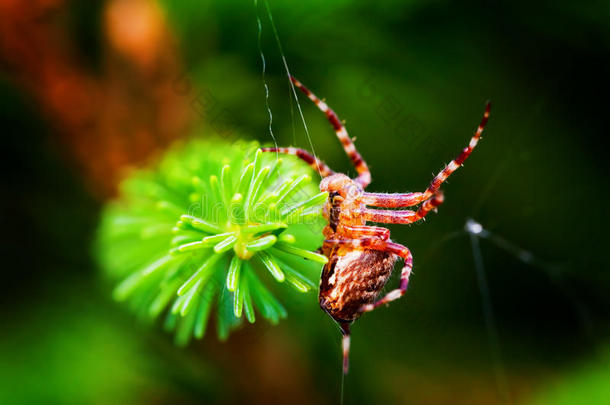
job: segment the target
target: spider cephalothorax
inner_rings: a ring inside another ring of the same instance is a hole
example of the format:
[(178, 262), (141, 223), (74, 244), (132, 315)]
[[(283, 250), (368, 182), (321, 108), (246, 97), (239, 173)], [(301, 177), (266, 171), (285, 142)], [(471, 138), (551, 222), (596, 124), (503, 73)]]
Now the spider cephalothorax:
[[(343, 335), (344, 372), (347, 372), (349, 345), (349, 325), (363, 313), (401, 297), (406, 292), (413, 265), (412, 256), (408, 248), (392, 241), (388, 228), (367, 225), (367, 222), (382, 223), (409, 224), (420, 220), (444, 201), (440, 186), (468, 157), (478, 142), (488, 119), (490, 107), (488, 102), (482, 120), (468, 146), (435, 177), (424, 192), (391, 194), (383, 193), (370, 193), (363, 191), (371, 181), (370, 171), (335, 112), (298, 81), (290, 76), (291, 82), (310, 98), (327, 117), (359, 174), (354, 180), (341, 173), (334, 173), (327, 165), (305, 150), (294, 148), (266, 148), (262, 150), (296, 155), (318, 171), (323, 178), (320, 184), (320, 190), (328, 192), (329, 196), (324, 208), (324, 216), (329, 221), (323, 232), (325, 237), (322, 251), (329, 260), (322, 272), (319, 296), (320, 305), (341, 327)], [(381, 300), (377, 298), (390, 276), (395, 263), (399, 257), (404, 261), (399, 288), (389, 291)], [(387, 208), (418, 206), (418, 210), (383, 210), (368, 208), (368, 206)]]

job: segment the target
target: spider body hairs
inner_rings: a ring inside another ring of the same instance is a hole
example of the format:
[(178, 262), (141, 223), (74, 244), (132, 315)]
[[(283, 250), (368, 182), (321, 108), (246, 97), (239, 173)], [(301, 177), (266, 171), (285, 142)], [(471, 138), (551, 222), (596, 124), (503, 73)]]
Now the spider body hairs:
[[(407, 290), (413, 265), (413, 258), (408, 248), (391, 240), (388, 228), (368, 225), (369, 222), (379, 223), (408, 224), (419, 221), (444, 202), (440, 186), (468, 157), (478, 142), (487, 122), (490, 111), (490, 102), (486, 104), (484, 115), (468, 146), (437, 175), (424, 192), (390, 194), (386, 193), (371, 193), (364, 191), (371, 181), (369, 169), (335, 112), (294, 77), (290, 76), (290, 80), (326, 115), (343, 147), (356, 169), (358, 175), (354, 180), (341, 173), (335, 173), (327, 165), (305, 150), (290, 147), (263, 148), (263, 152), (276, 152), (295, 155), (317, 170), (323, 178), (320, 184), (320, 190), (329, 194), (322, 212), (328, 223), (323, 232), (325, 238), (321, 252), (329, 259), (321, 274), (319, 294), (320, 307), (340, 325), (343, 335), (343, 372), (347, 374), (350, 340), (350, 325), (364, 313), (402, 297)], [(377, 298), (391, 275), (394, 265), (400, 257), (403, 261), (399, 287), (389, 292), (379, 300)], [(397, 208), (420, 206), (415, 210), (384, 210), (369, 208), (369, 206), (383, 208)]]

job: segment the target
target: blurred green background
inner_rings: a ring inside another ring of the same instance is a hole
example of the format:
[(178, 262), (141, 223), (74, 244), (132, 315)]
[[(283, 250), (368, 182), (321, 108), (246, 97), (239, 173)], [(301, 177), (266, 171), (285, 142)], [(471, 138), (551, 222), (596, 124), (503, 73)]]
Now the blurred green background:
[[(607, 186), (603, 142), (607, 135), (607, 96), (610, 92), (610, 7), (607, 2), (445, 1), (269, 1), (289, 69), (342, 117), (374, 174), (370, 191), (422, 191), (435, 173), (464, 147), (481, 117), (486, 99), (494, 103), (487, 131), (469, 161), (444, 187), (446, 203), (423, 224), (391, 227), (393, 239), (409, 246), (415, 257), (415, 270), (407, 297), (358, 321), (353, 329), (351, 370), (343, 385), (344, 403), (469, 404), (598, 404), (610, 402), (610, 276), (604, 252), (607, 244)], [(264, 52), (276, 143), (312, 149), (294, 104), (264, 2), (217, 1), (117, 0), (87, 2), (54, 0), (25, 2), (2, 0), (0, 6), (0, 121), (3, 135), (2, 268), (0, 319), (0, 403), (338, 403), (342, 392), (339, 331), (318, 306), (314, 293), (285, 302), (290, 317), (274, 327), (262, 322), (242, 328), (221, 344), (212, 333), (183, 350), (175, 347), (169, 334), (137, 324), (125, 308), (111, 301), (111, 286), (100, 273), (90, 251), (101, 209), (128, 168), (151, 163), (177, 138), (217, 134), (231, 141), (243, 136), (271, 144), (259, 49)], [(314, 151), (335, 169), (354, 174), (326, 119), (304, 97), (300, 98)], [(470, 241), (463, 229), (467, 219), (472, 217), (498, 238), (479, 240), (496, 327), (489, 332)], [(504, 240), (535, 255), (533, 262), (501, 247)], [(257, 40), (257, 14), (262, 26), (260, 49)]]

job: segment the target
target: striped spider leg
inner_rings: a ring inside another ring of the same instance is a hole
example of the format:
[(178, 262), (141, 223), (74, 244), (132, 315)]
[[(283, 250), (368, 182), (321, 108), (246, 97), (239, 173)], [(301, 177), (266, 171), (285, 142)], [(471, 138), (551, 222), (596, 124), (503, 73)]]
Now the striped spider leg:
[[(359, 176), (354, 180), (364, 188), (371, 182), (371, 176), (370, 171), (365, 161), (356, 149), (352, 140), (349, 136), (346, 129), (339, 119), (336, 113), (323, 101), (316, 96), (306, 87), (302, 83), (292, 76), (290, 76), (291, 82), (298, 88), (324, 113), (334, 129), (337, 136), (341, 142), (346, 153), (353, 163)], [(275, 148), (271, 147), (261, 149), (265, 152), (276, 152), (290, 154), (297, 156), (306, 162), (313, 168), (319, 171), (321, 176), (324, 177), (334, 173), (327, 165), (317, 159), (308, 152), (297, 148)]]
[[(368, 223), (407, 224), (419, 221), (443, 202), (443, 195), (439, 187), (469, 156), (480, 138), (489, 117), (490, 107), (488, 102), (481, 122), (466, 148), (435, 177), (424, 192), (392, 194), (364, 192), (371, 180), (371, 175), (366, 163), (356, 149), (354, 144), (335, 112), (296, 79), (290, 76), (292, 83), (304, 93), (326, 116), (356, 169), (358, 176), (354, 179), (330, 169), (327, 165), (305, 150), (294, 148), (262, 148), (266, 152), (278, 152), (297, 156), (319, 172), (323, 178), (319, 190), (328, 192), (329, 197), (324, 207), (324, 216), (329, 221), (323, 232), (325, 240), (321, 250), (329, 259), (323, 270), (320, 283), (319, 300), (320, 306), (340, 325), (343, 335), (343, 370), (347, 373), (351, 323), (362, 314), (399, 298), (406, 293), (413, 264), (413, 258), (408, 248), (391, 240), (389, 230), (383, 227), (368, 225)], [(387, 281), (398, 258), (402, 258), (404, 263), (398, 288), (390, 291), (381, 300), (377, 298)], [(367, 207), (390, 208), (409, 207), (419, 205), (418, 210), (384, 210)]]
[(475, 133), (468, 144), (457, 157), (448, 164), (431, 182), (427, 189), (422, 193), (418, 192), (410, 193), (386, 194), (387, 193), (364, 193), (362, 197), (362, 202), (368, 205), (388, 208), (407, 207), (416, 205), (432, 197), (439, 189), (442, 184), (454, 171), (458, 169), (469, 156), (480, 139), (489, 117), (491, 105), (488, 101), (486, 105), (483, 117)]

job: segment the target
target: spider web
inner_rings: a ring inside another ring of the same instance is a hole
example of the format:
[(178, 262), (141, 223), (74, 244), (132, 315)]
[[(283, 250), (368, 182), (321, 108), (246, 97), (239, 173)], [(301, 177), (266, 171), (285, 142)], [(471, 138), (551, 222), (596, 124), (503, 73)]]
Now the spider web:
[[(262, 81), (265, 92), (265, 106), (268, 114), (269, 120), (268, 127), (269, 133), (273, 141), (276, 148), (278, 147), (277, 141), (273, 132), (273, 115), (272, 111), (270, 107), (269, 98), (269, 87), (266, 78), (266, 59), (262, 50), (262, 23), (259, 16), (258, 9), (258, 0), (254, 0), (254, 6), (256, 11), (257, 29), (257, 42), (259, 53), (261, 60), (261, 70), (262, 68), (261, 77)], [(276, 159), (279, 159), (279, 152), (276, 152)]]
[[(272, 33), (278, 49), (289, 85), (290, 93), (290, 103), (293, 126), (293, 139), (296, 137), (294, 123), (293, 98), (296, 104), (299, 114), (309, 145), (311, 151), (317, 162), (317, 156), (301, 106), (294, 85), (290, 79), (291, 75), (287, 60), (279, 36), (278, 31), (273, 18), (269, 4), (267, 0), (263, 0), (266, 14), (270, 24)], [(270, 135), (274, 142), (276, 149), (278, 146), (272, 127), (273, 121), (273, 116), (269, 102), (269, 89), (266, 78), (266, 61), (262, 47), (262, 22), (259, 13), (259, 9), (258, 0), (254, 0), (254, 5), (256, 14), (258, 42), (258, 49), (262, 63), (262, 79), (265, 92), (265, 104), (269, 117), (269, 123), (268, 127)], [(322, 177), (320, 167), (316, 168), (321, 179)], [(277, 155), (279, 159), (279, 153)]]
[[(291, 75), (287, 60), (279, 36), (268, 1), (263, 0), (266, 13), (282, 62), (289, 86), (289, 94), (291, 117), (293, 136), (293, 143), (296, 144), (296, 129), (294, 115), (294, 107), (293, 102), (296, 103), (297, 108), (312, 154), (318, 163), (318, 158), (311, 138), (306, 120), (293, 83), (290, 79)], [(272, 129), (273, 117), (269, 102), (269, 88), (265, 77), (266, 69), (266, 61), (262, 47), (262, 24), (259, 12), (258, 0), (254, 0), (254, 5), (256, 14), (258, 50), (261, 58), (262, 66), (262, 76), (263, 86), (265, 90), (265, 103), (269, 118), (269, 126), (268, 124), (269, 133), (273, 140), (276, 147), (278, 146)], [(341, 364), (340, 369), (341, 380), (340, 387), (340, 405), (344, 403), (345, 374)], [(317, 168), (318, 175), (323, 178), (319, 165)]]

